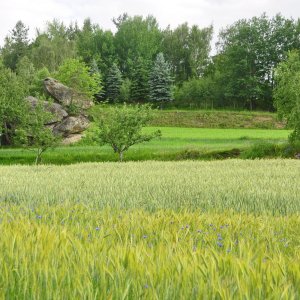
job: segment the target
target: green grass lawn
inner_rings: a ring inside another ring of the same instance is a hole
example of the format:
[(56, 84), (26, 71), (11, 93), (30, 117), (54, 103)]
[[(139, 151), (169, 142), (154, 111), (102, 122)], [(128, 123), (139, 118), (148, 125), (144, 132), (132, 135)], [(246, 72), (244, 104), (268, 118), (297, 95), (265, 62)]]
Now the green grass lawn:
[[(161, 127), (147, 127), (144, 132), (150, 132), (159, 128), (162, 132), (162, 137), (149, 142), (133, 146), (125, 155), (125, 160), (178, 160), (187, 158), (198, 158), (199, 153), (204, 155), (203, 159), (208, 157), (206, 155), (212, 152), (225, 151), (233, 149), (245, 149), (260, 142), (269, 142), (279, 144), (287, 140), (290, 131), (285, 130), (247, 129), (213, 129), (191, 128)], [(111, 148), (107, 146), (102, 147), (83, 144), (85, 145), (76, 145), (61, 147), (52, 150), (48, 150), (44, 155), (44, 163), (67, 164), (81, 162), (116, 161), (117, 157), (113, 152)], [(12, 164), (17, 163), (28, 164), (34, 162), (34, 152), (23, 149), (0, 149), (0, 164)], [(191, 152), (196, 151), (197, 157), (190, 156), (189, 153), (186, 158), (186, 152)]]

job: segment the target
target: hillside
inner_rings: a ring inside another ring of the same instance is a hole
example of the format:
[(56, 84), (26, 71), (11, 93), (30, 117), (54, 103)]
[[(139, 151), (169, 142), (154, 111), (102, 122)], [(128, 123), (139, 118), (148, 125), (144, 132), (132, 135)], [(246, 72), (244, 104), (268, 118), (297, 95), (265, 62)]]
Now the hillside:
[(195, 111), (173, 110), (157, 111), (157, 115), (150, 125), (157, 126), (184, 127), (203, 128), (251, 128), (274, 129), (281, 129), (285, 127), (284, 123), (279, 121), (275, 113), (242, 111), (207, 111), (201, 110)]

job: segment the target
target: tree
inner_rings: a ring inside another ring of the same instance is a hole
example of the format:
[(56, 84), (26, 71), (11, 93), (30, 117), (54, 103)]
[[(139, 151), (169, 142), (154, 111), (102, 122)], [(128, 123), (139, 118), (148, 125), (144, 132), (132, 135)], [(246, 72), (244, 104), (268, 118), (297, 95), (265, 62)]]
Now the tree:
[(25, 56), (28, 50), (29, 45), (28, 32), (29, 29), (24, 25), (22, 21), (18, 21), (12, 31), (10, 35), (5, 38), (5, 43), (3, 48), (1, 52), (2, 52), (3, 62), (4, 66), (11, 69), (11, 70), (15, 71), (18, 63), (21, 58)]
[(91, 72), (90, 68), (78, 59), (67, 59), (59, 68), (56, 74), (56, 78), (64, 84), (72, 88), (78, 92), (94, 100), (95, 95), (99, 94), (102, 89), (101, 77), (99, 72)]
[(161, 132), (159, 130), (149, 134), (142, 134), (142, 128), (151, 120), (153, 113), (150, 105), (144, 105), (130, 106), (125, 104), (121, 106), (112, 106), (104, 108), (100, 115), (99, 126), (100, 130), (99, 137), (101, 144), (107, 144), (111, 146), (114, 152), (118, 154), (119, 158), (119, 162), (123, 160), (123, 154), (132, 146), (136, 144), (148, 141), (156, 137), (161, 136)]
[(220, 32), (218, 44), (218, 54), (215, 60), (216, 66), (215, 70), (219, 73), (220, 82), (226, 101), (233, 102), (235, 106), (252, 109), (259, 108), (271, 110), (274, 109), (273, 105), (272, 92), (274, 85), (274, 71), (278, 63), (285, 59), (288, 51), (294, 49), (299, 49), (299, 25), (293, 19), (286, 19), (279, 15), (269, 19), (265, 14), (259, 17), (254, 17), (248, 20), (244, 19), (238, 21)]
[(104, 79), (106, 79), (106, 77), (110, 67), (113, 63), (116, 58), (115, 55), (114, 37), (112, 31), (104, 31), (96, 24), (92, 24), (91, 19), (86, 19), (81, 30), (79, 32), (76, 41), (77, 55), (81, 57), (86, 64), (92, 66), (94, 60), (95, 61)]
[(286, 119), (289, 126), (294, 129), (292, 133), (289, 137), (290, 141), (293, 142), (300, 141), (300, 51), (293, 51), (289, 53), (288, 60), (279, 64), (276, 70), (276, 87), (274, 91), (275, 105), (277, 109), (279, 117), (282, 119)]
[(158, 54), (150, 75), (150, 79), (149, 83), (150, 87), (150, 99), (152, 102), (156, 102), (161, 104), (165, 102), (168, 102), (172, 100), (171, 91), (171, 87), (172, 81), (170, 73), (170, 68), (168, 63), (166, 62), (162, 53), (161, 53), (159, 54)]
[(51, 72), (57, 71), (58, 67), (67, 59), (74, 58), (76, 57), (76, 49), (75, 45), (74, 34), (70, 31), (70, 27), (66, 27), (63, 23), (56, 20), (47, 23), (47, 27), (45, 31), (41, 31), (37, 30), (37, 36), (33, 44), (31, 45), (30, 58), (34, 65), (36, 69), (40, 69), (45, 67)]
[(207, 109), (209, 108), (213, 109), (215, 105), (220, 103), (216, 103), (216, 99), (218, 98), (218, 91), (212, 78), (208, 77), (202, 77), (198, 79), (195, 78), (188, 81), (184, 82), (182, 86), (176, 88), (174, 95), (175, 100), (175, 104), (177, 104), (181, 107), (198, 108), (203, 108)]
[(119, 102), (120, 98), (121, 89), (123, 81), (121, 72), (116, 63), (114, 63), (111, 68), (108, 74), (106, 84), (106, 96), (107, 100), (114, 103)]
[(212, 26), (201, 29), (196, 25), (189, 27), (187, 23), (179, 25), (176, 29), (173, 30), (169, 27), (163, 31), (163, 39), (162, 46), (163, 52), (166, 58), (171, 64), (171, 72), (175, 79), (175, 82), (180, 84), (185, 81), (191, 78), (199, 78), (203, 73), (208, 62), (210, 49), (211, 49), (210, 44), (212, 38), (213, 30)]
[(33, 96), (39, 97), (44, 95), (44, 97), (46, 93), (45, 92), (44, 83), (43, 85), (44, 80), (48, 77), (50, 77), (50, 73), (48, 69), (45, 67), (36, 72), (34, 78), (33, 83), (30, 90), (30, 95), (35, 95)]
[(24, 99), (26, 95), (27, 90), (22, 80), (19, 79), (11, 70), (6, 68), (0, 63), (0, 145), (10, 145), (14, 143), (14, 139), (16, 130), (18, 128), (23, 124), (25, 116), (27, 115), (27, 108)]
[(49, 112), (45, 109), (45, 104), (41, 101), (34, 107), (29, 108), (29, 113), (25, 124), (18, 132), (18, 137), (21, 144), (26, 147), (30, 149), (34, 149), (36, 155), (35, 164), (38, 165), (42, 162), (42, 155), (47, 149), (52, 148), (58, 145), (60, 140), (60, 136), (54, 134), (50, 127), (45, 126), (53, 120), (53, 114)]
[(117, 31), (114, 38), (116, 53), (120, 64), (120, 68), (125, 77), (132, 79), (132, 75), (131, 72), (134, 66), (136, 60), (139, 56), (145, 60), (152, 61), (161, 50), (161, 45), (162, 35), (156, 19), (152, 16), (148, 16), (145, 18), (138, 16), (130, 17), (125, 14), (118, 19), (115, 23), (117, 24)]
[(147, 102), (149, 99), (149, 64), (146, 60), (145, 62), (141, 57), (139, 57), (136, 62), (133, 72), (131, 89), (130, 92), (131, 96), (131, 100), (135, 102)]

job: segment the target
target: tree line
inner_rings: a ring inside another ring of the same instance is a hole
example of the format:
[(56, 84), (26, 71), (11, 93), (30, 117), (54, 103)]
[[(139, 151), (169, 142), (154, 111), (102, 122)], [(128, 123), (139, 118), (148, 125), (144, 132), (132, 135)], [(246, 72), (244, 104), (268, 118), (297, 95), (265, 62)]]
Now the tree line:
[[(115, 33), (109, 30), (103, 30), (98, 24), (92, 23), (90, 19), (86, 19), (81, 28), (75, 23), (67, 25), (56, 20), (47, 23), (45, 30), (36, 30), (36, 37), (30, 41), (28, 37), (28, 28), (20, 20), (5, 39), (0, 55), (3, 66), (22, 77), (35, 93), (40, 92), (37, 81), (45, 75), (55, 76), (61, 67), (67, 62), (75, 64), (79, 61), (93, 74), (102, 79), (98, 81), (99, 88), (93, 90), (96, 101), (125, 102), (141, 103), (154, 101), (167, 102), (176, 107), (205, 108), (224, 107), (228, 108), (274, 110), (273, 92), (275, 85), (275, 67), (287, 58), (288, 52), (300, 48), (300, 20), (289, 19), (279, 15), (269, 18), (266, 14), (248, 19), (242, 19), (220, 31), (215, 55), (211, 56), (211, 45), (214, 27), (200, 28), (195, 25), (182, 24), (173, 29), (169, 27), (162, 29), (154, 17), (131, 16), (124, 14), (112, 20), (117, 29)], [(150, 79), (155, 80), (160, 72), (166, 79), (162, 87), (167, 89), (162, 97), (158, 97), (159, 92), (153, 95), (155, 89)], [(73, 85), (79, 82), (84, 85), (81, 79), (72, 78)], [(159, 70), (155, 66), (155, 62), (163, 67)]]

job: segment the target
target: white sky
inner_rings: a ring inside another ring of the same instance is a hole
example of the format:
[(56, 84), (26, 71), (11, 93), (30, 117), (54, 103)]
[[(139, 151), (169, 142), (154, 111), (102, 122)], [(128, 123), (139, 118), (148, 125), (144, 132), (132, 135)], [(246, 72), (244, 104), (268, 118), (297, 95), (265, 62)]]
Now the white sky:
[(50, 21), (55, 18), (63, 21), (67, 24), (73, 21), (77, 21), (80, 26), (85, 18), (90, 17), (94, 23), (98, 23), (103, 29), (115, 29), (111, 19), (125, 12), (131, 15), (141, 15), (146, 16), (150, 14), (156, 17), (161, 27), (164, 28), (169, 24), (174, 27), (187, 21), (191, 25), (196, 24), (202, 27), (214, 25), (215, 34), (217, 34), (220, 28), (224, 27), (242, 18), (250, 18), (254, 16), (258, 16), (265, 12), (270, 16), (280, 12), (283, 16), (297, 18), (300, 16), (300, 0), (184, 0), (128, 0), (124, 1), (118, 0), (0, 0), (0, 45), (3, 45), (4, 38), (14, 26), (18, 20), (22, 20), (26, 25), (30, 27), (30, 36), (35, 37), (35, 28), (44, 28), (46, 21)]

